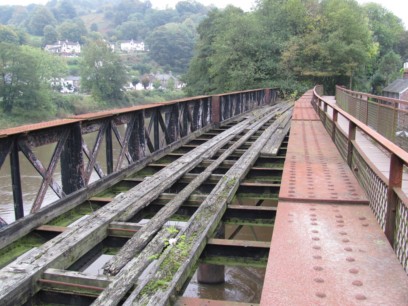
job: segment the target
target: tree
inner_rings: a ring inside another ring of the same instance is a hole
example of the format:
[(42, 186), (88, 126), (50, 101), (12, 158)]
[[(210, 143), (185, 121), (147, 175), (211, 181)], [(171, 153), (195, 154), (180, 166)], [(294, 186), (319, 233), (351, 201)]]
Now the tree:
[(81, 69), (81, 74), (82, 86), (85, 90), (89, 90), (94, 97), (107, 103), (113, 106), (123, 98), (123, 87), (127, 81), (125, 68), (119, 57), (110, 49), (104, 41), (94, 41), (88, 43), (83, 49)]
[(372, 79), (372, 87), (373, 93), (378, 94), (382, 94), (382, 89), (400, 76), (400, 70), (402, 66), (402, 61), (400, 56), (392, 51), (390, 51), (382, 57), (379, 62), (377, 70)]
[(192, 35), (180, 24), (171, 23), (156, 29), (152, 33), (148, 38), (147, 41), (150, 51), (150, 57), (162, 66), (169, 66), (171, 70), (178, 72), (185, 72), (191, 59), (193, 54), (194, 42)]
[(73, 19), (78, 16), (77, 15), (75, 8), (69, 0), (63, 0), (59, 5), (54, 11), (55, 12), (54, 14), (58, 20), (58, 21), (62, 21), (70, 19)]
[(395, 49), (404, 31), (404, 27), (402, 21), (396, 16), (385, 8), (378, 4), (374, 3), (368, 3), (363, 6), (364, 10), (368, 17), (370, 30), (373, 32), (373, 37), (375, 41), (379, 43), (380, 49), (380, 57), (387, 53)]
[(93, 32), (97, 32), (98, 30), (98, 25), (96, 23), (92, 23), (90, 27), (90, 30)]
[(15, 44), (19, 44), (19, 36), (17, 32), (11, 27), (10, 26), (0, 25), (0, 41), (2, 42)]
[(146, 75), (142, 77), (141, 82), (145, 90), (146, 89), (149, 87), (150, 82), (150, 78)]
[(5, 114), (11, 114), (15, 108), (21, 108), (25, 110), (30, 110), (34, 113), (43, 115), (50, 111), (53, 107), (50, 101), (50, 90), (49, 79), (59, 76), (65, 67), (60, 60), (56, 59), (51, 55), (39, 49), (27, 46), (18, 46), (0, 43), (0, 76), (1, 74), (0, 87), (1, 105)]
[(28, 32), (31, 34), (41, 36), (43, 35), (43, 31), (46, 25), (55, 25), (56, 23), (55, 17), (53, 15), (45, 6), (37, 6), (37, 7), (33, 12), (30, 17), (28, 21)]
[(43, 45), (52, 44), (58, 41), (58, 34), (54, 26), (48, 25), (44, 27), (44, 30)]
[(68, 20), (64, 22), (57, 27), (57, 30), (62, 41), (63, 40), (68, 40), (70, 41), (84, 43), (84, 38), (87, 34), (87, 30), (84, 23), (80, 18), (73, 20)]

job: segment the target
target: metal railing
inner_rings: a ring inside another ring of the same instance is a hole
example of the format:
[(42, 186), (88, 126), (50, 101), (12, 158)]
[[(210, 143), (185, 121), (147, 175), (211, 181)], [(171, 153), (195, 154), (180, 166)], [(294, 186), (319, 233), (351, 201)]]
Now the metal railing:
[[(408, 160), (408, 153), (389, 140), (384, 137), (353, 116), (353, 110), (349, 113), (345, 110), (325, 99), (320, 95), (322, 91), (320, 86), (314, 89), (314, 94), (312, 103), (322, 122), (342, 156), (354, 172), (361, 185), (366, 191), (370, 202), (370, 206), (389, 241), (393, 247), (404, 269), (408, 272), (408, 198), (402, 187), (404, 172), (407, 172)], [(356, 140), (356, 133), (360, 133), (366, 137), (375, 145), (389, 154), (389, 174), (384, 174), (368, 157)], [(350, 94), (339, 87), (338, 94), (343, 101), (343, 105), (351, 106), (350, 101), (359, 98), (343, 97)], [(360, 112), (364, 107), (362, 102), (356, 109)], [(369, 108), (373, 107), (373, 102), (366, 102)], [(396, 107), (391, 110), (396, 112)], [(339, 125), (342, 120), (342, 127)]]
[[(148, 162), (169, 150), (178, 147), (203, 131), (240, 114), (276, 101), (279, 89), (258, 89), (212, 96), (202, 96), (168, 102), (145, 105), (81, 115), (65, 119), (8, 129), (0, 130), (0, 170), (7, 160), (10, 164), (10, 173), (2, 181), (10, 181), (13, 195), (15, 220), (25, 217), (24, 209), (33, 213), (38, 211), (43, 207), (45, 195), (51, 192), (59, 206), (83, 200), (112, 184), (135, 167)], [(34, 198), (28, 200), (23, 196), (26, 192), (23, 187), (20, 166), (23, 160), (30, 167), (34, 167), (41, 182)], [(51, 156), (51, 160), (45, 160), (37, 154), (37, 148), (49, 145)], [(62, 211), (69, 208), (71, 204), (66, 206)], [(56, 175), (56, 169), (61, 172)]]
[(408, 151), (408, 101), (373, 95), (365, 93), (352, 91), (336, 85), (336, 101), (341, 108), (375, 130), (382, 135), (402, 148)]

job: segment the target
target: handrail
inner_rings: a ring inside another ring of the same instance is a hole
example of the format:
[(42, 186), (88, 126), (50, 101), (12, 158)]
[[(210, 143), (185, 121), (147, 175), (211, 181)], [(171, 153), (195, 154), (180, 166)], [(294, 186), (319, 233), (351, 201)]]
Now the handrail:
[[(319, 93), (321, 87), (315, 87), (313, 91), (313, 105), (325, 127), (331, 135), (334, 142), (361, 184), (366, 191), (370, 201), (370, 205), (379, 222), (383, 229), (388, 240), (393, 247), (397, 255), (405, 270), (408, 272), (408, 255), (406, 241), (408, 241), (408, 235), (406, 231), (408, 223), (408, 198), (406, 194), (402, 189), (402, 185), (404, 173), (408, 166), (408, 153), (382, 135), (348, 113), (332, 102), (322, 97)], [(389, 154), (389, 174), (379, 170), (375, 164), (370, 160), (356, 141), (356, 135), (358, 131), (370, 139)], [(340, 126), (339, 120), (339, 116), (343, 117), (348, 123), (348, 131), (343, 132)]]
[(393, 103), (403, 104), (408, 106), (408, 101), (406, 100), (397, 99), (388, 97), (375, 95), (367, 93), (355, 91), (353, 91), (338, 85), (336, 85), (336, 90), (340, 90), (350, 94), (350, 95), (355, 96), (362, 96), (362, 97), (366, 96), (367, 98), (371, 98), (376, 100), (388, 102)]
[(365, 93), (352, 91), (336, 85), (336, 96), (337, 104), (344, 110), (374, 129), (382, 135), (402, 148), (408, 151), (408, 101), (373, 95)]
[(320, 100), (334, 109), (345, 118), (354, 124), (378, 144), (389, 152), (394, 154), (398, 156), (404, 163), (404, 164), (408, 166), (408, 153), (404, 150), (388, 139), (356, 118), (345, 111), (338, 106), (331, 103), (325, 100), (316, 92), (316, 86), (314, 90), (314, 95)]

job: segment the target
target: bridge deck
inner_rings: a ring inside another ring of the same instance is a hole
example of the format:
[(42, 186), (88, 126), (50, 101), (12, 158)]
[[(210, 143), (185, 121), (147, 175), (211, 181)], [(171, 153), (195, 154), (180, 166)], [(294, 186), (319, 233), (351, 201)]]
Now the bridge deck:
[(361, 304), (404, 305), (408, 304), (408, 279), (395, 254), (367, 204), (366, 196), (337, 150), (312, 108), (310, 93), (306, 93), (295, 105), (293, 118), (279, 199), (277, 215), (272, 240), (262, 297), (260, 305), (314, 305), (319, 304), (336, 305), (340, 304), (347, 305)]

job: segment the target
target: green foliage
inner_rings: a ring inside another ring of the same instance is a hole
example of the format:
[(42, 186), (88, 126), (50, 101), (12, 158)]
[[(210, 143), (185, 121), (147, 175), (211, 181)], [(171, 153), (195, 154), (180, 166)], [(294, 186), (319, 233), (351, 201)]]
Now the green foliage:
[(30, 17), (28, 21), (28, 25), (27, 27), (28, 31), (30, 34), (42, 36), (45, 26), (50, 25), (54, 25), (56, 24), (56, 20), (52, 13), (44, 6), (38, 6), (33, 12)]
[(179, 24), (172, 23), (158, 28), (152, 32), (147, 41), (150, 49), (150, 57), (160, 65), (164, 66), (168, 65), (172, 71), (178, 72), (182, 72), (186, 70), (193, 54), (194, 42), (194, 38), (190, 30)]
[(60, 1), (57, 7), (53, 9), (53, 12), (58, 21), (62, 21), (76, 18), (77, 16), (76, 10), (71, 1), (67, 0)]
[(17, 31), (11, 27), (9, 26), (5, 26), (0, 24), (0, 40), (1, 42), (15, 44), (19, 44), (19, 36)]
[(48, 25), (44, 27), (43, 34), (43, 45), (52, 44), (58, 41), (58, 33), (55, 27), (51, 25)]
[(403, 64), (400, 56), (392, 51), (390, 51), (381, 58), (378, 65), (378, 68), (372, 79), (372, 84), (374, 94), (382, 94), (382, 89), (396, 79), (400, 77), (400, 70)]
[(19, 46), (2, 43), (0, 45), (0, 74), (2, 77), (0, 81), (0, 89), (1, 105), (2, 109), (5, 114), (10, 114), (15, 110), (20, 108), (24, 111), (31, 110), (35, 111), (29, 115), (37, 114), (40, 117), (48, 113), (54, 113), (55, 109), (51, 101), (49, 93), (51, 89), (48, 82), (51, 78), (59, 76), (65, 67), (62, 62), (57, 60), (52, 56), (39, 49), (27, 46)]
[[(300, 93), (299, 89), (319, 82), (329, 89), (334, 89), (334, 84), (347, 85), (357, 88), (369, 88), (370, 72), (376, 69), (379, 52), (396, 43), (401, 35), (400, 21), (387, 11), (383, 19), (377, 18), (379, 20), (385, 20), (390, 25), (393, 36), (390, 41), (376, 39), (372, 34), (373, 28), (379, 34), (382, 29), (374, 20), (367, 18), (367, 10), (363, 9), (357, 2), (348, 0), (259, 0), (257, 9), (253, 12), (245, 13), (234, 7), (227, 7), (224, 11), (212, 10), (198, 28), (199, 37), (194, 55), (185, 78), (187, 84), (186, 91), (189, 95), (207, 94), (246, 89), (278, 84), (288, 96), (291, 92)], [(404, 50), (403, 43), (400, 49)]]
[(84, 43), (85, 39), (84, 38), (87, 34), (87, 30), (84, 23), (81, 19), (77, 19), (73, 20), (65, 21), (57, 27), (57, 30), (62, 41), (63, 40), (68, 40), (70, 41)]
[(367, 3), (363, 7), (368, 17), (370, 29), (373, 33), (374, 41), (378, 42), (380, 47), (380, 55), (383, 55), (395, 49), (404, 31), (404, 27), (402, 22), (399, 18), (389, 11), (380, 5), (375, 3)]
[(82, 88), (91, 92), (94, 97), (110, 106), (114, 106), (123, 102), (123, 91), (122, 89), (126, 81), (126, 72), (123, 64), (117, 54), (113, 53), (104, 41), (95, 41), (87, 44), (83, 49), (81, 69)]

